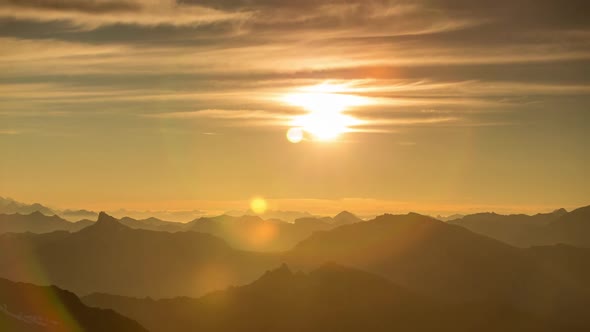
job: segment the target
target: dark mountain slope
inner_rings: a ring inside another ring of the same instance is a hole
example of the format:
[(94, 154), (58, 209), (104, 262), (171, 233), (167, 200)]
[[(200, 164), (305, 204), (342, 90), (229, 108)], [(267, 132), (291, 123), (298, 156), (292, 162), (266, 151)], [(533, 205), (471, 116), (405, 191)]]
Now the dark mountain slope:
[(367, 270), (387, 277), (403, 286), (437, 296), (469, 300), (481, 299), (503, 290), (498, 285), (517, 282), (519, 277), (527, 268), (528, 262), (517, 249), (491, 239), (473, 233), (461, 227), (450, 225), (428, 217), (412, 213), (407, 215), (383, 215), (371, 221), (343, 226), (327, 232), (318, 232), (299, 244), (285, 256), (288, 261), (297, 266), (306, 267), (318, 266), (327, 261), (331, 261)]
[(491, 237), (518, 247), (523, 247), (564, 244), (582, 247), (590, 247), (590, 205), (568, 212), (562, 209), (546, 214), (539, 214), (531, 216), (525, 215), (500, 215), (492, 213), (486, 213), (470, 215), (463, 218), (451, 221), (449, 223), (462, 226), (474, 232)]
[(530, 241), (532, 245), (544, 245), (559, 244), (559, 243), (582, 247), (590, 248), (590, 206), (586, 206), (572, 211), (562, 216), (537, 232), (532, 234)]
[(83, 331), (92, 332), (116, 331), (124, 332), (147, 331), (137, 323), (111, 310), (100, 309), (87, 307), (73, 294), (55, 287), (44, 287), (12, 282), (4, 279), (0, 279), (0, 330), (8, 332), (33, 332), (37, 331), (52, 332), (68, 332)]
[(533, 233), (537, 232), (541, 229), (565, 214), (567, 214), (567, 211), (560, 209), (551, 213), (543, 214), (538, 214), (531, 216), (522, 214), (504, 215), (493, 213), (480, 213), (465, 216), (461, 218), (449, 221), (449, 223), (464, 227), (476, 233), (484, 235), (507, 243), (512, 245), (525, 247), (531, 245), (527, 239)]
[(498, 241), (471, 232), (466, 229), (417, 214), (400, 215), (384, 215), (372, 221), (340, 227), (330, 231), (316, 233), (285, 255), (285, 260), (296, 266), (309, 269), (316, 267), (327, 261), (333, 261), (381, 275), (410, 290), (445, 301), (461, 302), (468, 301), (490, 301), (500, 303), (509, 303), (522, 310), (534, 313), (550, 314), (556, 317), (573, 317), (580, 325), (587, 326), (588, 320), (578, 309), (590, 306), (590, 294), (581, 284), (590, 261), (585, 257), (566, 252), (556, 253), (561, 256), (560, 265), (550, 261), (551, 254), (543, 255), (510, 246)]
[(382, 278), (360, 271), (331, 264), (327, 264), (308, 274), (293, 273), (285, 266), (265, 274), (252, 284), (213, 293), (198, 299), (181, 298), (164, 300), (135, 299), (99, 294), (94, 294), (84, 298), (85, 303), (116, 310), (136, 319), (155, 332), (166, 331), (300, 331), (451, 331), (549, 331), (552, 326), (549, 322), (539, 320), (506, 307), (498, 305), (472, 304), (468, 306), (456, 306), (436, 303), (405, 290)]
[(0, 214), (0, 233), (5, 233), (12, 232), (16, 233), (20, 232), (45, 233), (62, 230), (65, 231), (77, 231), (89, 225), (87, 222), (70, 222), (61, 218), (57, 215), (51, 216), (47, 216), (39, 212), (34, 212), (30, 214)]

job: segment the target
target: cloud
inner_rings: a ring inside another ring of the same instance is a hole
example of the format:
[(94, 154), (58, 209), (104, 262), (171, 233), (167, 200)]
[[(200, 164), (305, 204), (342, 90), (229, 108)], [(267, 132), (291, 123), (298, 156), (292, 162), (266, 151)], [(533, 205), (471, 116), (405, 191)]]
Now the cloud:
[(17, 130), (1, 129), (0, 130), (0, 135), (17, 135), (21, 133), (21, 132)]
[(289, 126), (290, 121), (293, 119), (293, 115), (263, 110), (237, 110), (215, 109), (205, 109), (205, 110), (182, 112), (173, 112), (150, 114), (142, 115), (149, 118), (183, 120), (202, 120), (207, 119), (211, 121), (221, 121), (221, 126), (241, 127), (245, 126), (250, 127), (254, 126), (259, 127), (273, 128)]
[[(207, 119), (212, 120), (222, 121), (224, 126), (239, 127), (265, 127), (268, 129), (283, 128), (292, 126), (292, 121), (303, 112), (292, 114), (261, 110), (240, 110), (218, 109), (207, 109), (196, 111), (159, 113), (142, 115), (149, 118), (179, 120), (195, 120), (195, 121)], [(456, 123), (461, 126), (469, 125), (469, 122), (455, 116), (448, 116), (442, 117), (438, 114), (434, 113), (414, 114), (411, 117), (403, 114), (391, 114), (383, 112), (377, 116), (364, 117), (360, 118), (359, 124), (350, 128), (352, 132), (376, 133), (385, 132), (392, 132), (394, 128), (405, 127), (427, 126), (441, 124), (451, 124)]]
[(116, 1), (105, 0), (101, 1), (93, 0), (0, 0), (0, 5), (2, 5), (17, 8), (35, 8), (40, 10), (63, 11), (70, 11), (88, 13), (106, 13), (129, 12), (137, 12), (141, 10), (141, 6), (137, 2), (133, 1), (118, 0)]
[(187, 112), (174, 112), (154, 114), (148, 114), (147, 117), (160, 118), (182, 119), (199, 118), (213, 118), (229, 120), (258, 119), (266, 119), (270, 118), (279, 119), (288, 119), (288, 116), (261, 110), (235, 110), (213, 109), (207, 109), (203, 110)]
[(104, 0), (27, 0), (23, 1), (17, 0), (0, 0), (0, 17), (22, 20), (30, 20), (44, 22), (64, 21), (81, 28), (92, 29), (106, 25), (129, 24), (146, 26), (169, 25), (177, 26), (188, 25), (199, 25), (232, 20), (242, 19), (249, 14), (240, 12), (236, 13), (225, 12), (208, 7), (178, 4), (173, 0), (118, 1)]
[[(397, 126), (474, 125), (498, 125), (511, 122), (500, 116), (490, 116), (528, 108), (543, 100), (559, 100), (576, 97), (582, 104), (590, 93), (587, 70), (590, 59), (590, 26), (579, 10), (588, 7), (587, 2), (574, 0), (568, 6), (545, 0), (501, 0), (497, 2), (436, 0), (407, 1), (365, 0), (210, 0), (192, 1), (154, 0), (139, 1), (25, 0), (0, 0), (0, 71), (4, 74), (0, 84), (1, 106), (14, 114), (82, 114), (98, 113), (142, 115), (141, 119), (184, 119), (225, 125), (282, 126), (300, 110), (277, 103), (277, 98), (298, 88), (328, 81), (349, 83), (352, 93), (376, 100), (375, 105), (351, 110), (355, 115), (370, 122), (369, 130), (376, 131)], [(435, 109), (426, 114), (423, 109)]]

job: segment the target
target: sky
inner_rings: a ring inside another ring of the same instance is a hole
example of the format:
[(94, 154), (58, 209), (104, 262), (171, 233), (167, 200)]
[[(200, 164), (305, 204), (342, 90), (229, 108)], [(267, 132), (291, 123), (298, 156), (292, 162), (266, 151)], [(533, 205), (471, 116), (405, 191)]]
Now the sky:
[(330, 0), (271, 1), (267, 0), (0, 0), (0, 195), (27, 202), (40, 202), (65, 208), (114, 209), (182, 209), (215, 210), (247, 209), (252, 198), (263, 197), (272, 209), (333, 213), (344, 208), (359, 213), (402, 212), (447, 213), (481, 211), (520, 212), (548, 211), (561, 207), (571, 208), (590, 204), (590, 108), (590, 1), (511, 0), (485, 1), (457, 0)]

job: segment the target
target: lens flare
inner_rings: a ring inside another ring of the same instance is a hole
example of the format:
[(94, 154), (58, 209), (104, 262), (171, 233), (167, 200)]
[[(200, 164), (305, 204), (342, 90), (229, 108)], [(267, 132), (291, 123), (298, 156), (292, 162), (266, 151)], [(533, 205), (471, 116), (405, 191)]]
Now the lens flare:
[(289, 142), (294, 143), (298, 143), (302, 141), (304, 137), (304, 133), (302, 128), (298, 127), (293, 127), (295, 128), (291, 128), (287, 131), (286, 136)]
[(261, 197), (256, 197), (251, 200), (250, 205), (251, 210), (256, 214), (263, 214), (267, 209), (267, 203), (265, 199)]

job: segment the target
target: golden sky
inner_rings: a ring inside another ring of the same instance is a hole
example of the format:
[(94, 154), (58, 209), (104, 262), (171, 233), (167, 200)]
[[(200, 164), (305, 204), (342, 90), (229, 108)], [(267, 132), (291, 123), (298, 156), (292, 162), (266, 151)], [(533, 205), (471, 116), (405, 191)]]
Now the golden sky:
[(257, 0), (93, 0), (0, 0), (0, 195), (64, 207), (103, 209), (130, 208), (225, 210), (246, 207), (253, 197), (265, 197), (273, 209), (330, 212), (345, 208), (366, 213), (418, 210), (422, 212), (468, 212), (479, 209), (523, 212), (588, 205), (590, 162), (587, 144), (590, 140), (590, 39), (589, 2), (582, 0), (562, 2), (546, 0), (454, 1), (319, 0), (285, 1)]

